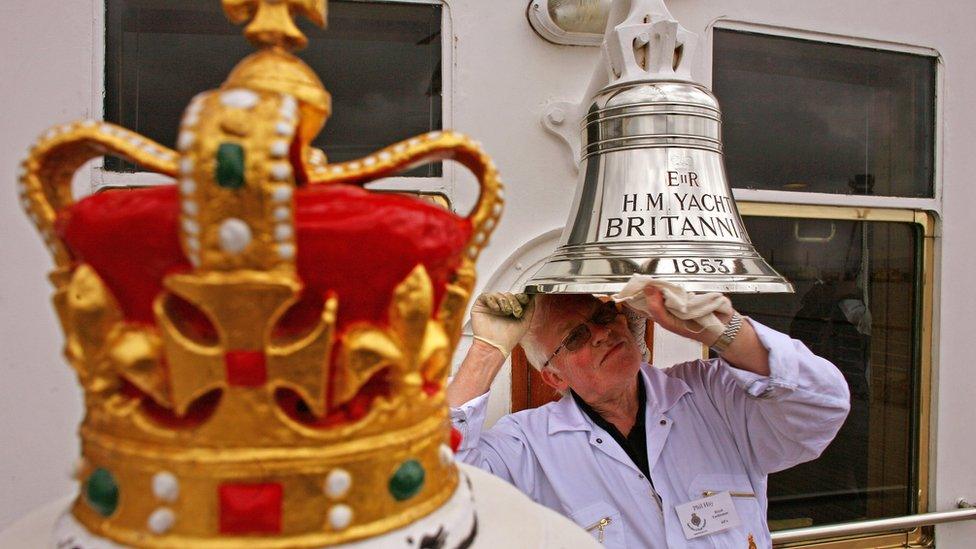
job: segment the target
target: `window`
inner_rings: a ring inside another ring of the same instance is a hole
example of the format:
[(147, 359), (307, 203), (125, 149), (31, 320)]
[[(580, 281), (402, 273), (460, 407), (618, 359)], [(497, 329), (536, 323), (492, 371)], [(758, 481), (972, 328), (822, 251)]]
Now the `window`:
[(935, 61), (933, 57), (718, 29), (714, 30), (713, 87), (723, 110), (723, 139), (726, 150), (726, 166), (732, 186), (740, 188), (907, 197), (933, 197)]
[[(722, 105), (726, 167), (732, 187), (775, 192), (762, 202), (738, 202), (741, 215), (756, 248), (770, 264), (794, 284), (796, 294), (732, 296), (736, 309), (801, 341), (839, 367), (850, 387), (852, 410), (839, 435), (818, 459), (770, 476), (768, 520), (773, 531), (914, 514), (926, 511), (928, 382), (931, 370), (931, 287), (934, 215), (892, 203), (891, 199), (934, 198), (936, 58), (927, 56), (717, 28), (714, 33), (713, 90)], [(900, 547), (921, 540), (928, 532), (891, 532), (869, 538), (871, 547)], [(838, 197), (831, 205), (800, 205), (802, 193), (827, 193)], [(886, 207), (852, 207), (839, 195), (864, 195)]]
[[(441, 52), (441, 5), (432, 3), (369, 2), (348, 0), (329, 1), (328, 26), (324, 31), (301, 19), (297, 22), (310, 41), (307, 48), (297, 53), (321, 77), (333, 100), (333, 114), (313, 145), (323, 149), (331, 161), (344, 161), (359, 157), (397, 141), (442, 127)], [(169, 146), (174, 145), (182, 111), (197, 92), (217, 88), (239, 60), (254, 51), (239, 27), (228, 22), (218, 2), (201, 2), (197, 0), (106, 0), (105, 119), (125, 126)], [(406, 175), (435, 177), (441, 175), (440, 163), (418, 168)], [(105, 168), (111, 171), (134, 171), (117, 159), (106, 159)]]

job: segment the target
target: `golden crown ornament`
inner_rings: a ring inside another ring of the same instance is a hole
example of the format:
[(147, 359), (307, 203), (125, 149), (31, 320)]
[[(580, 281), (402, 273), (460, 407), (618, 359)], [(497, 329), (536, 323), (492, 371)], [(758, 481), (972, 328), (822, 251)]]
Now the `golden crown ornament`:
[[(300, 14), (324, 26), (325, 0), (223, 0), (224, 11), (259, 49), (236, 67), (221, 88), (197, 95), (184, 113), (176, 152), (116, 125), (88, 120), (53, 128), (32, 147), (18, 182), (23, 204), (54, 256), (54, 304), (66, 337), (65, 352), (84, 390), (86, 413), (81, 429), (80, 493), (62, 525), (76, 540), (91, 539), (138, 547), (321, 547), (371, 538), (417, 524), (465, 490), (454, 463), (444, 390), (465, 307), (474, 284), (474, 264), (501, 214), (502, 190), (495, 167), (476, 142), (450, 131), (426, 133), (354, 161), (332, 164), (310, 144), (330, 114), (330, 97), (313, 71), (290, 52), (308, 42), (291, 18)], [(361, 185), (429, 161), (455, 159), (473, 172), (480, 184), (480, 198), (467, 218), (410, 197), (366, 192)], [(69, 185), (76, 169), (94, 156), (111, 154), (175, 179), (174, 185), (102, 192), (75, 202)], [(462, 540), (475, 532), (473, 509), (455, 512)]]

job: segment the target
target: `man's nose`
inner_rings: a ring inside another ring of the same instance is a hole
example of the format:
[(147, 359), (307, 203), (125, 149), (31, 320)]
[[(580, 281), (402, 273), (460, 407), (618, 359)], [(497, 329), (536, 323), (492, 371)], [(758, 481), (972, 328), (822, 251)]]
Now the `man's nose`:
[(606, 342), (610, 337), (612, 324), (599, 324), (591, 322), (589, 326), (592, 334), (591, 339), (591, 345), (597, 346)]

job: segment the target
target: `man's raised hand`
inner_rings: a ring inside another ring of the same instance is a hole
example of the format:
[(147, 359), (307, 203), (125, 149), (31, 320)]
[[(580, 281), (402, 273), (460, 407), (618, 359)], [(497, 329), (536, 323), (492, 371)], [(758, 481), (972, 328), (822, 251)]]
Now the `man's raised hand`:
[(534, 303), (531, 296), (526, 294), (514, 294), (506, 292), (487, 292), (480, 294), (471, 310), (471, 321), (474, 338), (494, 347), (507, 357), (528, 329), (534, 312)]

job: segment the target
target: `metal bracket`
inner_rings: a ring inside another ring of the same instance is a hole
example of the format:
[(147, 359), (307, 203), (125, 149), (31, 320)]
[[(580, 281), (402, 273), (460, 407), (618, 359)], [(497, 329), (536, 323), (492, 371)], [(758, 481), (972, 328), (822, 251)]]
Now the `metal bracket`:
[(557, 137), (568, 147), (570, 155), (570, 162), (574, 170), (579, 170), (578, 161), (580, 157), (580, 151), (581, 143), (579, 129), (585, 107), (580, 103), (575, 103), (570, 101), (556, 100), (548, 102), (544, 107), (541, 121), (544, 128)]

